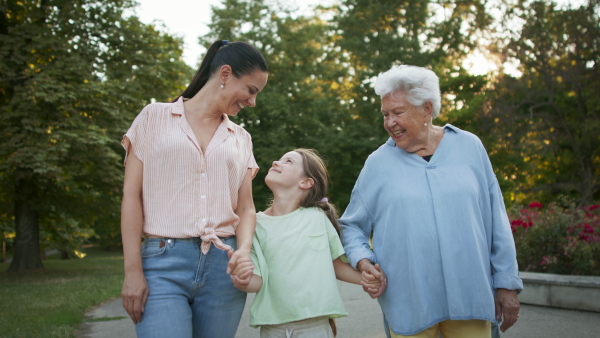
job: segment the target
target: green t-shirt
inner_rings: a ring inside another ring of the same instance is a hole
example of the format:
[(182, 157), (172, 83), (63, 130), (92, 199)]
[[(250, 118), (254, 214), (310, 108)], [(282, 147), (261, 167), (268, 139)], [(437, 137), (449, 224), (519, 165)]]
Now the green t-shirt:
[(323, 211), (318, 208), (301, 208), (285, 216), (269, 216), (261, 212), (257, 213), (257, 221), (251, 256), (255, 269), (253, 273), (263, 278), (263, 286), (257, 293), (250, 309), (250, 324), (253, 328), (262, 325), (274, 325), (321, 316), (340, 317), (347, 315), (340, 295), (332, 261), (344, 254), (343, 246), (335, 229)]

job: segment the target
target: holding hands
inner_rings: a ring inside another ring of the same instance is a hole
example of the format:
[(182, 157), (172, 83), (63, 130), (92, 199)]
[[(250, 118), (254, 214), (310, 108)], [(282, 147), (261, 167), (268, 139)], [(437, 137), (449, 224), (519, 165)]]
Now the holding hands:
[(382, 295), (385, 290), (387, 286), (387, 278), (382, 270), (378, 264), (373, 265), (368, 259), (362, 259), (357, 265), (358, 269), (362, 272), (361, 285), (363, 286), (363, 290), (368, 293), (371, 298), (375, 299)]
[(235, 287), (242, 291), (249, 292), (257, 292), (262, 286), (262, 278), (253, 274), (254, 269), (254, 265), (249, 257), (243, 256), (238, 257), (236, 261), (232, 265), (231, 257), (235, 254), (231, 250), (228, 254), (230, 258), (230, 263), (227, 271), (230, 275), (230, 277)]

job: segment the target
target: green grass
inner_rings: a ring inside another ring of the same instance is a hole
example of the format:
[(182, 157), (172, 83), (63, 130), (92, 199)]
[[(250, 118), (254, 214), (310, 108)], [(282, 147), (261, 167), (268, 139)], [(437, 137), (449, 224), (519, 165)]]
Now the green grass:
[(57, 256), (52, 256), (43, 261), (46, 270), (20, 273), (6, 273), (9, 263), (0, 263), (0, 337), (74, 337), (79, 326), (82, 322), (86, 311), (103, 302), (120, 296), (123, 277), (123, 260), (121, 251), (106, 252), (96, 248), (88, 248), (84, 251), (88, 255), (82, 259), (59, 260)]

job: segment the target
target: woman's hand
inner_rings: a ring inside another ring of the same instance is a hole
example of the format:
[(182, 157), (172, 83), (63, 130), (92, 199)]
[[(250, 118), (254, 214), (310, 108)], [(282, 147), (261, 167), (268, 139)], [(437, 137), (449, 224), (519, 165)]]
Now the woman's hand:
[[(230, 276), (235, 287), (241, 290), (245, 290), (249, 284), (253, 275), (254, 266), (250, 258), (244, 257), (240, 257), (236, 262), (236, 263), (229, 273), (229, 264), (228, 267), (228, 272)], [(230, 258), (235, 254), (233, 252), (229, 252), (228, 254)]]
[[(259, 275), (254, 275), (254, 266), (250, 258), (246, 257), (243, 257), (243, 254), (240, 254), (241, 257), (236, 260), (235, 265), (231, 268), (230, 277), (235, 287), (242, 291), (251, 293), (252, 292), (257, 292), (261, 289), (262, 285), (262, 279)], [(228, 253), (230, 260), (236, 254), (233, 252)]]
[(133, 152), (129, 145), (126, 163), (123, 190), (123, 194), (121, 212), (121, 230), (123, 249), (125, 276), (121, 293), (123, 306), (135, 324), (142, 322), (142, 315), (149, 293), (148, 285), (143, 272), (141, 253), (141, 243), (143, 223), (143, 202), (142, 198), (143, 172), (143, 163)]
[(237, 250), (228, 252), (229, 261), (227, 267), (227, 273), (230, 274), (236, 269), (237, 265), (248, 260), (250, 260), (250, 250), (239, 249)]
[(358, 269), (362, 272), (361, 285), (363, 285), (363, 290), (368, 293), (371, 298), (375, 299), (382, 295), (387, 287), (387, 278), (383, 272), (378, 264), (373, 265), (368, 259), (363, 259), (357, 264)]
[(496, 289), (495, 298), (495, 303), (496, 319), (503, 322), (500, 327), (500, 331), (504, 332), (514, 325), (519, 317), (520, 307), (516, 290), (500, 289)]
[(134, 324), (136, 324), (142, 321), (142, 315), (149, 293), (148, 286), (143, 272), (131, 273), (126, 274), (123, 284), (121, 296), (122, 298), (122, 304), (126, 311), (128, 313)]

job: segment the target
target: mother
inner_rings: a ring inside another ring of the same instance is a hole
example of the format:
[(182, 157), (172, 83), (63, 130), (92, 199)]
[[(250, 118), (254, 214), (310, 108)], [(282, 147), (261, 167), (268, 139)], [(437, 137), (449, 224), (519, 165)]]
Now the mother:
[[(432, 120), (440, 114), (441, 101), (438, 77), (431, 70), (403, 64), (380, 74), (375, 83), (375, 91), (382, 99), (381, 108), (385, 129), (391, 138), (369, 156), (353, 190), (350, 203), (340, 221), (346, 253), (352, 265), (377, 275), (374, 264), (378, 262), (388, 278), (388, 288), (378, 299), (391, 337), (413, 336), (418, 337), (489, 337), (491, 323), (504, 319), (500, 330), (505, 331), (516, 322), (520, 308), (516, 292), (523, 289), (518, 273), (515, 247), (501, 192), (488, 156), (480, 140), (474, 135), (449, 124), (442, 127), (433, 125)], [(373, 251), (369, 248), (371, 235)]]
[(253, 154), (250, 134), (229, 120), (247, 106), (255, 107), (258, 93), (267, 85), (268, 69), (264, 57), (255, 47), (241, 41), (229, 43), (224, 39), (211, 44), (192, 82), (176, 101), (169, 103), (153, 103), (143, 109), (123, 138), (122, 145), (127, 150), (121, 217), (125, 273), (122, 294), (123, 305), (135, 324), (138, 337), (234, 337), (245, 304), (246, 294), (234, 287), (227, 270), (235, 268), (237, 260), (249, 257), (256, 220), (251, 181), (258, 169)]

